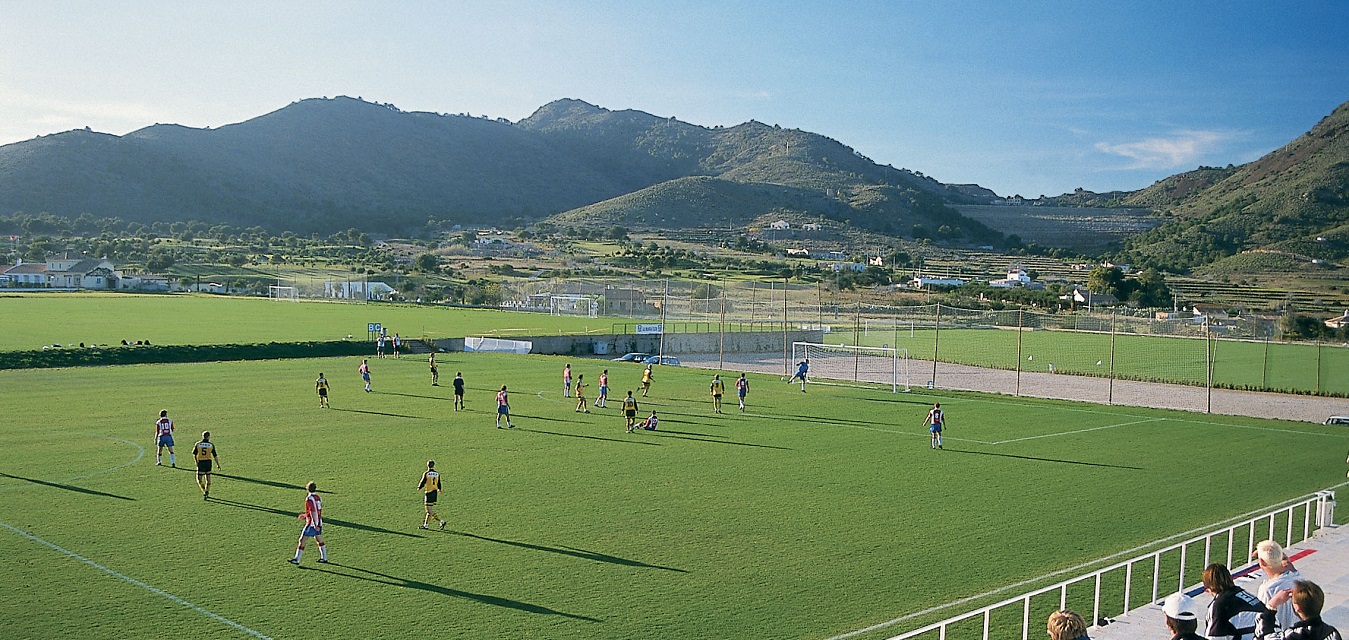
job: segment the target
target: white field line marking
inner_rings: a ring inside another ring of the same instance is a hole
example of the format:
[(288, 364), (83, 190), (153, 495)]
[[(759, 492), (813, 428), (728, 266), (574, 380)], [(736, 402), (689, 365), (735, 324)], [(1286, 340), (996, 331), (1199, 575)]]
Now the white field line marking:
[(1168, 418), (1154, 418), (1115, 424), (1063, 432), (1044, 434), (1000, 441), (991, 443), (995, 445), (1017, 442), (1076, 434), (1146, 423), (1165, 421)]
[[(808, 424), (821, 424), (833, 427), (888, 433), (903, 435), (928, 437), (930, 432), (917, 433), (899, 430), (852, 425), (829, 421), (828, 419), (822, 419), (818, 421), (813, 421)], [(943, 440), (949, 440), (989, 445), (999, 444), (997, 443), (971, 439), (950, 437), (943, 435)], [(740, 415), (771, 419), (781, 419), (781, 416), (752, 413), (748, 412)]]
[[(138, 452), (135, 458), (128, 462), (109, 468), (85, 474), (51, 481), (58, 483), (65, 483), (89, 478), (119, 470), (139, 462), (145, 455), (144, 447), (134, 442), (102, 434), (93, 433), (73, 434), (95, 436), (131, 445), (136, 448)], [(0, 488), (0, 492), (7, 492), (42, 485), (24, 480), (23, 484), (15, 486)]]
[[(1196, 534), (1214, 530), (1232, 523), (1242, 521), (1254, 516), (1271, 512), (1302, 499), (1298, 498), (1278, 503), (1273, 506), (1251, 511), (1210, 524), (1166, 537), (1116, 553), (1002, 587), (929, 608), (861, 629), (828, 638), (827, 640), (842, 640), (888, 627), (898, 623), (948, 608), (964, 604), (1011, 590), (1100, 564), (1178, 539), (1184, 539)], [(1332, 490), (1349, 485), (1348, 481), (1328, 488)]]
[(261, 640), (272, 640), (269, 636), (258, 632), (169, 593), (140, 581), (120, 573), (82, 556), (4, 522), (0, 522), (0, 526), (5, 528), (23, 537), (40, 544), (126, 582), (160, 596)]

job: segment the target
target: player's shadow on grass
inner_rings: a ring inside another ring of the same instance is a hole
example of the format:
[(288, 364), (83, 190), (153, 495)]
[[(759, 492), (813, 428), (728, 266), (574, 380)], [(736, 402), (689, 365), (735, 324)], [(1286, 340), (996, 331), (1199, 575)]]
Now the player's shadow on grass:
[(650, 564), (616, 556), (566, 546), (556, 547), (488, 537), (466, 532), (446, 530), (446, 533), (472, 538), (484, 541), (565, 555), (583, 559), (641, 568), (649, 568), (682, 573), (688, 573), (688, 571), (676, 568)]
[[(724, 435), (677, 431), (661, 428), (653, 430), (665, 434), (675, 434), (687, 436), (695, 436), (711, 438), (724, 438), (728, 437)], [(691, 424), (692, 422), (676, 420), (668, 420), (661, 417), (660, 424), (672, 423)]]
[(729, 445), (772, 449), (788, 451), (793, 451), (791, 448), (772, 445), (740, 442), (728, 440), (719, 440), (706, 437), (696, 437), (689, 435), (676, 435), (681, 432), (667, 431), (657, 429), (650, 432), (654, 435), (661, 437), (675, 438), (679, 439)]
[(945, 450), (950, 453), (982, 455), (1012, 458), (1056, 463), (1098, 467), (1131, 470), (1146, 470), (1141, 467), (1088, 462), (1056, 459), (1010, 454), (997, 453), (980, 451), (951, 449), (953, 450)]
[(889, 399), (866, 397), (858, 397), (850, 399), (877, 403), (894, 404), (911, 404), (925, 406), (929, 406), (933, 403), (926, 400), (907, 399), (901, 398)]
[[(376, 533), (396, 535), (417, 538), (422, 538), (426, 536), (393, 530), (332, 518), (323, 518), (323, 523), (341, 527)], [(255, 510), (294, 518), (298, 516), (300, 512), (289, 511), (227, 499), (211, 498), (211, 502), (233, 507)]]
[[(764, 417), (786, 419), (823, 424), (829, 424), (847, 426), (864, 426), (873, 428), (877, 428), (879, 423), (875, 420), (865, 420), (831, 417), (812, 416), (793, 414), (783, 414), (761, 413), (756, 415)], [(885, 426), (883, 423), (879, 426)]]
[(407, 397), (429, 399), (447, 401), (453, 399), (450, 397), (434, 396), (384, 391), (379, 393), (382, 395), (390, 395)]
[(325, 566), (337, 567), (369, 575), (361, 575), (332, 570), (322, 565), (303, 568), (344, 577), (398, 587), (421, 590), (437, 594), (473, 600), (482, 603), (534, 614), (553, 615), (590, 622), (604, 622), (596, 618), (559, 611), (539, 605), (485, 594), (474, 593), (382, 573), (350, 565), (346, 565), (330, 561)]
[[(424, 420), (430, 419), (428, 417), (373, 411), (372, 411), (335, 407), (331, 410), (338, 411), (349, 412), (374, 415), (411, 419)], [(404, 395), (402, 394), (389, 394), (392, 395)]]
[(63, 484), (18, 476), (0, 472), (0, 477), (5, 477), (36, 484), (84, 494), (115, 498), (134, 502), (134, 498)]
[(622, 443), (627, 444), (638, 444), (652, 446), (663, 446), (658, 443), (647, 442), (635, 440), (612, 438), (590, 435), (555, 432), (536, 429), (522, 428), (516, 430), (526, 432), (558, 436), (597, 440)]
[[(302, 485), (297, 485), (281, 482), (235, 475), (223, 473), (216, 471), (211, 474), (216, 477), (225, 478), (236, 480), (278, 488), (291, 489), (298, 491), (305, 491), (306, 487)], [(195, 472), (196, 468), (186, 467), (176, 469), (189, 472)], [(326, 491), (320, 491), (317, 493), (336, 495), (334, 492)]]

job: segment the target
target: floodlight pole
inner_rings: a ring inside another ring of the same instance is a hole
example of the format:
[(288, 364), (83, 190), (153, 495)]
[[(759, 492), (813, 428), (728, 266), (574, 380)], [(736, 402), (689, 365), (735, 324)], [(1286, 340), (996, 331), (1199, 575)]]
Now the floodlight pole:
[(1018, 322), (1016, 368), (1015, 395), (1020, 396), (1021, 361), (1022, 353), (1022, 343), (1024, 328), (1024, 309), (1018, 309)]
[(940, 301), (936, 305), (936, 313), (934, 325), (934, 338), (933, 369), (932, 376), (930, 383), (935, 390), (936, 383), (938, 354), (941, 308)]
[(666, 329), (666, 313), (668, 305), (669, 282), (666, 278), (662, 301), (661, 310), (661, 328), (660, 339), (658, 349), (658, 364), (663, 357)]
[(788, 329), (788, 315), (787, 286), (788, 278), (784, 276), (784, 294), (782, 297), (784, 308), (783, 319), (784, 359), (784, 375), (790, 374), (790, 365), (788, 351), (789, 346)]
[(1204, 327), (1205, 331), (1206, 343), (1206, 413), (1212, 414), (1212, 392), (1213, 376), (1214, 346), (1212, 334), (1206, 322)]
[(1113, 389), (1115, 360), (1116, 342), (1116, 321), (1117, 311), (1112, 309), (1111, 338), (1109, 371), (1108, 404), (1113, 404)]
[(724, 365), (725, 320), (726, 314), (726, 277), (724, 273), (722, 279), (720, 325), (719, 363), (718, 369), (722, 370)]

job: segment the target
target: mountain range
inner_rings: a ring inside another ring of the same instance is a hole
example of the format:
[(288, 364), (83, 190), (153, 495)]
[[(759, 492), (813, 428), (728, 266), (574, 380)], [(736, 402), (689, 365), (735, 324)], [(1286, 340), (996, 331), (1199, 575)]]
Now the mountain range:
[[(512, 226), (548, 219), (556, 224), (675, 229), (693, 227), (744, 228), (776, 218), (801, 222), (829, 220), (878, 233), (955, 245), (1016, 244), (1001, 233), (953, 207), (999, 202), (997, 194), (978, 185), (946, 185), (917, 172), (877, 164), (840, 142), (814, 133), (751, 121), (731, 127), (704, 127), (633, 110), (612, 111), (572, 98), (551, 102), (521, 121), (400, 110), (391, 105), (341, 97), (303, 100), (244, 122), (208, 130), (158, 124), (119, 137), (80, 129), (0, 146), (0, 214), (43, 212), (73, 218), (83, 213), (140, 222), (190, 220), (282, 231), (329, 233), (350, 228), (391, 236), (425, 229), (427, 222)], [(1118, 250), (1119, 257), (1174, 271), (1198, 269), (1248, 254), (1295, 255), (1335, 263), (1349, 253), (1349, 106), (1346, 102), (1304, 136), (1245, 166), (1207, 167), (1169, 177), (1139, 191), (1098, 194), (1081, 190), (1040, 203), (1066, 207), (1142, 207), (1156, 211), (1163, 223), (1152, 231), (1131, 235)]]

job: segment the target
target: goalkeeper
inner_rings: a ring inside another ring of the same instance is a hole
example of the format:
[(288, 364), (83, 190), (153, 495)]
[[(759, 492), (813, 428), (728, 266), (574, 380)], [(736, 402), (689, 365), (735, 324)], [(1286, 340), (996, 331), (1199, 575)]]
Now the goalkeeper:
[(789, 384), (799, 379), (801, 383), (801, 389), (804, 393), (807, 380), (807, 373), (809, 369), (809, 362), (808, 358), (802, 360), (797, 366), (796, 373), (788, 381)]

